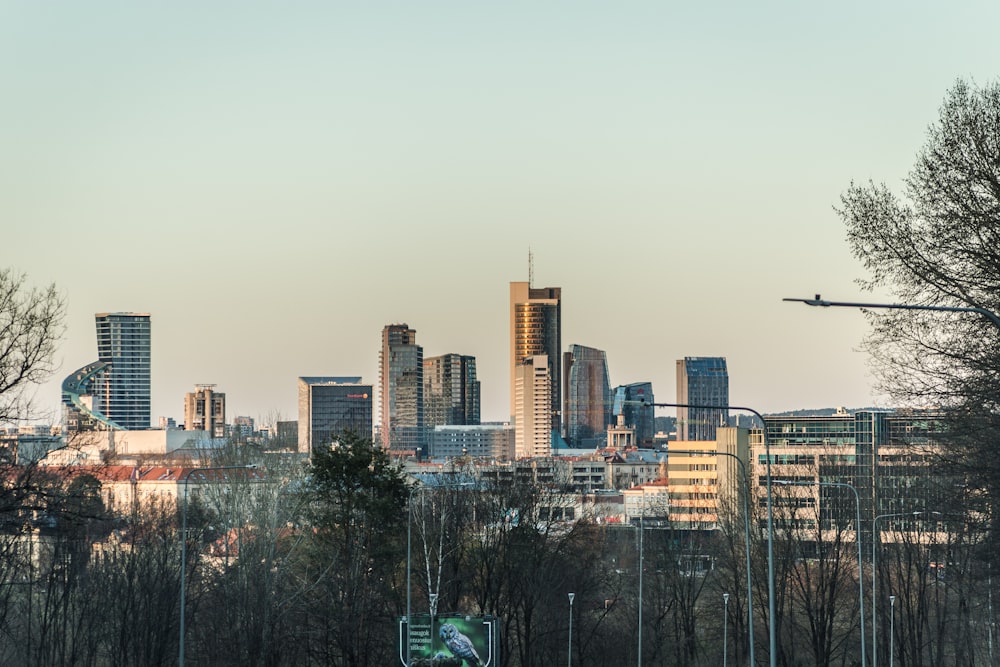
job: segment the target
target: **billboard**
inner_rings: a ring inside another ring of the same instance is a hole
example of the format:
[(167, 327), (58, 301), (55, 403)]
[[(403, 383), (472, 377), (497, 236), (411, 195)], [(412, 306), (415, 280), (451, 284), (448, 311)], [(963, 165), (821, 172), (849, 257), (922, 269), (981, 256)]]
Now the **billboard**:
[(399, 631), (400, 663), (405, 666), (407, 658), (407, 638), (409, 640), (411, 667), (493, 667), (499, 664), (497, 622), (495, 618), (487, 616), (447, 615), (432, 618), (428, 615), (413, 615), (412, 627), (408, 628), (406, 618), (399, 619)]

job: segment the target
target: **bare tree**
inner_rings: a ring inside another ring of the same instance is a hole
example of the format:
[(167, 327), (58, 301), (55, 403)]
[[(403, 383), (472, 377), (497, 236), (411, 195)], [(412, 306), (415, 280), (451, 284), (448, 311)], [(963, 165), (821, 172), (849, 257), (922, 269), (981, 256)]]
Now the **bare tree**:
[(30, 391), (33, 386), (45, 380), (55, 370), (53, 355), (64, 330), (65, 305), (62, 297), (53, 284), (41, 289), (27, 286), (25, 275), (16, 273), (9, 269), (1, 269), (0, 274), (0, 424), (21, 420), (30, 415)]
[[(900, 195), (883, 184), (853, 184), (842, 196), (839, 209), (853, 253), (863, 262), (869, 276), (859, 283), (867, 289), (887, 289), (902, 303), (931, 307), (971, 308), (1000, 313), (1000, 82), (979, 87), (960, 79), (946, 94), (937, 121), (928, 128), (926, 141)], [(866, 344), (879, 368), (881, 389), (904, 404), (938, 406), (949, 410), (949, 445), (941, 462), (963, 467), (973, 488), (988, 489), (988, 494), (969, 495), (967, 501), (990, 503), (1000, 490), (1000, 460), (992, 453), (1000, 428), (1000, 329), (990, 318), (967, 312), (929, 312), (925, 310), (897, 310), (872, 313), (873, 330)]]

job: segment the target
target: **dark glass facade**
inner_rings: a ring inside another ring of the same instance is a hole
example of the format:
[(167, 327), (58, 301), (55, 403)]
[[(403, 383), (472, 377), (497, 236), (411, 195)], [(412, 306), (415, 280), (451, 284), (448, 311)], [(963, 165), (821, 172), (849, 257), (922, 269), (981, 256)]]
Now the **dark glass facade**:
[(416, 451), (425, 448), (423, 380), (423, 349), (415, 342), (416, 332), (405, 324), (385, 326), (382, 333), (382, 347), (380, 357), (381, 438), (383, 447), (387, 449)]
[(647, 382), (618, 386), (615, 390), (613, 406), (613, 416), (623, 415), (625, 425), (635, 429), (635, 442), (639, 447), (651, 448), (655, 446), (655, 408), (651, 406), (655, 401), (652, 384)]
[(348, 431), (369, 439), (372, 434), (373, 412), (372, 385), (361, 383), (361, 377), (300, 377), (299, 382), (299, 421), (298, 430), (299, 452), (310, 453), (314, 447), (329, 444), (341, 433)]
[(725, 426), (728, 422), (729, 382), (726, 359), (722, 357), (688, 357), (677, 361), (677, 402), (683, 404), (707, 406), (719, 406), (711, 408), (678, 408), (677, 423), (677, 439), (684, 441), (708, 441), (715, 440), (717, 426)]
[(611, 422), (612, 399), (606, 355), (602, 350), (574, 344), (565, 355), (563, 366), (565, 374), (564, 404), (564, 434), (571, 447), (598, 447), (606, 440), (606, 430)]
[(480, 395), (480, 383), (477, 378), (475, 357), (457, 354), (446, 354), (424, 360), (423, 378), (424, 386), (424, 422), (426, 427), (446, 425), (478, 425), (480, 421), (481, 400)]

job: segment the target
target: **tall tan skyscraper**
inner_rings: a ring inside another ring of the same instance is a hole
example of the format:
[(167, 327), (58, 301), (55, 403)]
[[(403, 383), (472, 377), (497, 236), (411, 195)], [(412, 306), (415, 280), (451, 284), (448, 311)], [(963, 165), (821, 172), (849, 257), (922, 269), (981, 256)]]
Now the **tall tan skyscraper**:
[(562, 402), (561, 397), (561, 288), (532, 288), (529, 282), (510, 282), (510, 400), (511, 416), (515, 415), (516, 371), (518, 366), (529, 363), (528, 359), (541, 355), (546, 356), (549, 379), (551, 430), (560, 431)]
[(515, 367), (514, 405), (513, 416), (515, 424), (515, 458), (550, 456), (552, 449), (552, 424), (550, 396), (551, 382), (546, 354), (528, 357), (522, 364)]

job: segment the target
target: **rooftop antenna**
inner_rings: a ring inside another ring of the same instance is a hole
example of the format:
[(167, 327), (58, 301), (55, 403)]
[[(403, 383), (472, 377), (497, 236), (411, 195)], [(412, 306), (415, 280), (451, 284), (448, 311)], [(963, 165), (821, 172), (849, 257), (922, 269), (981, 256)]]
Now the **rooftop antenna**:
[(533, 286), (533, 254), (529, 245), (528, 255), (529, 273), (528, 279), (529, 289)]

